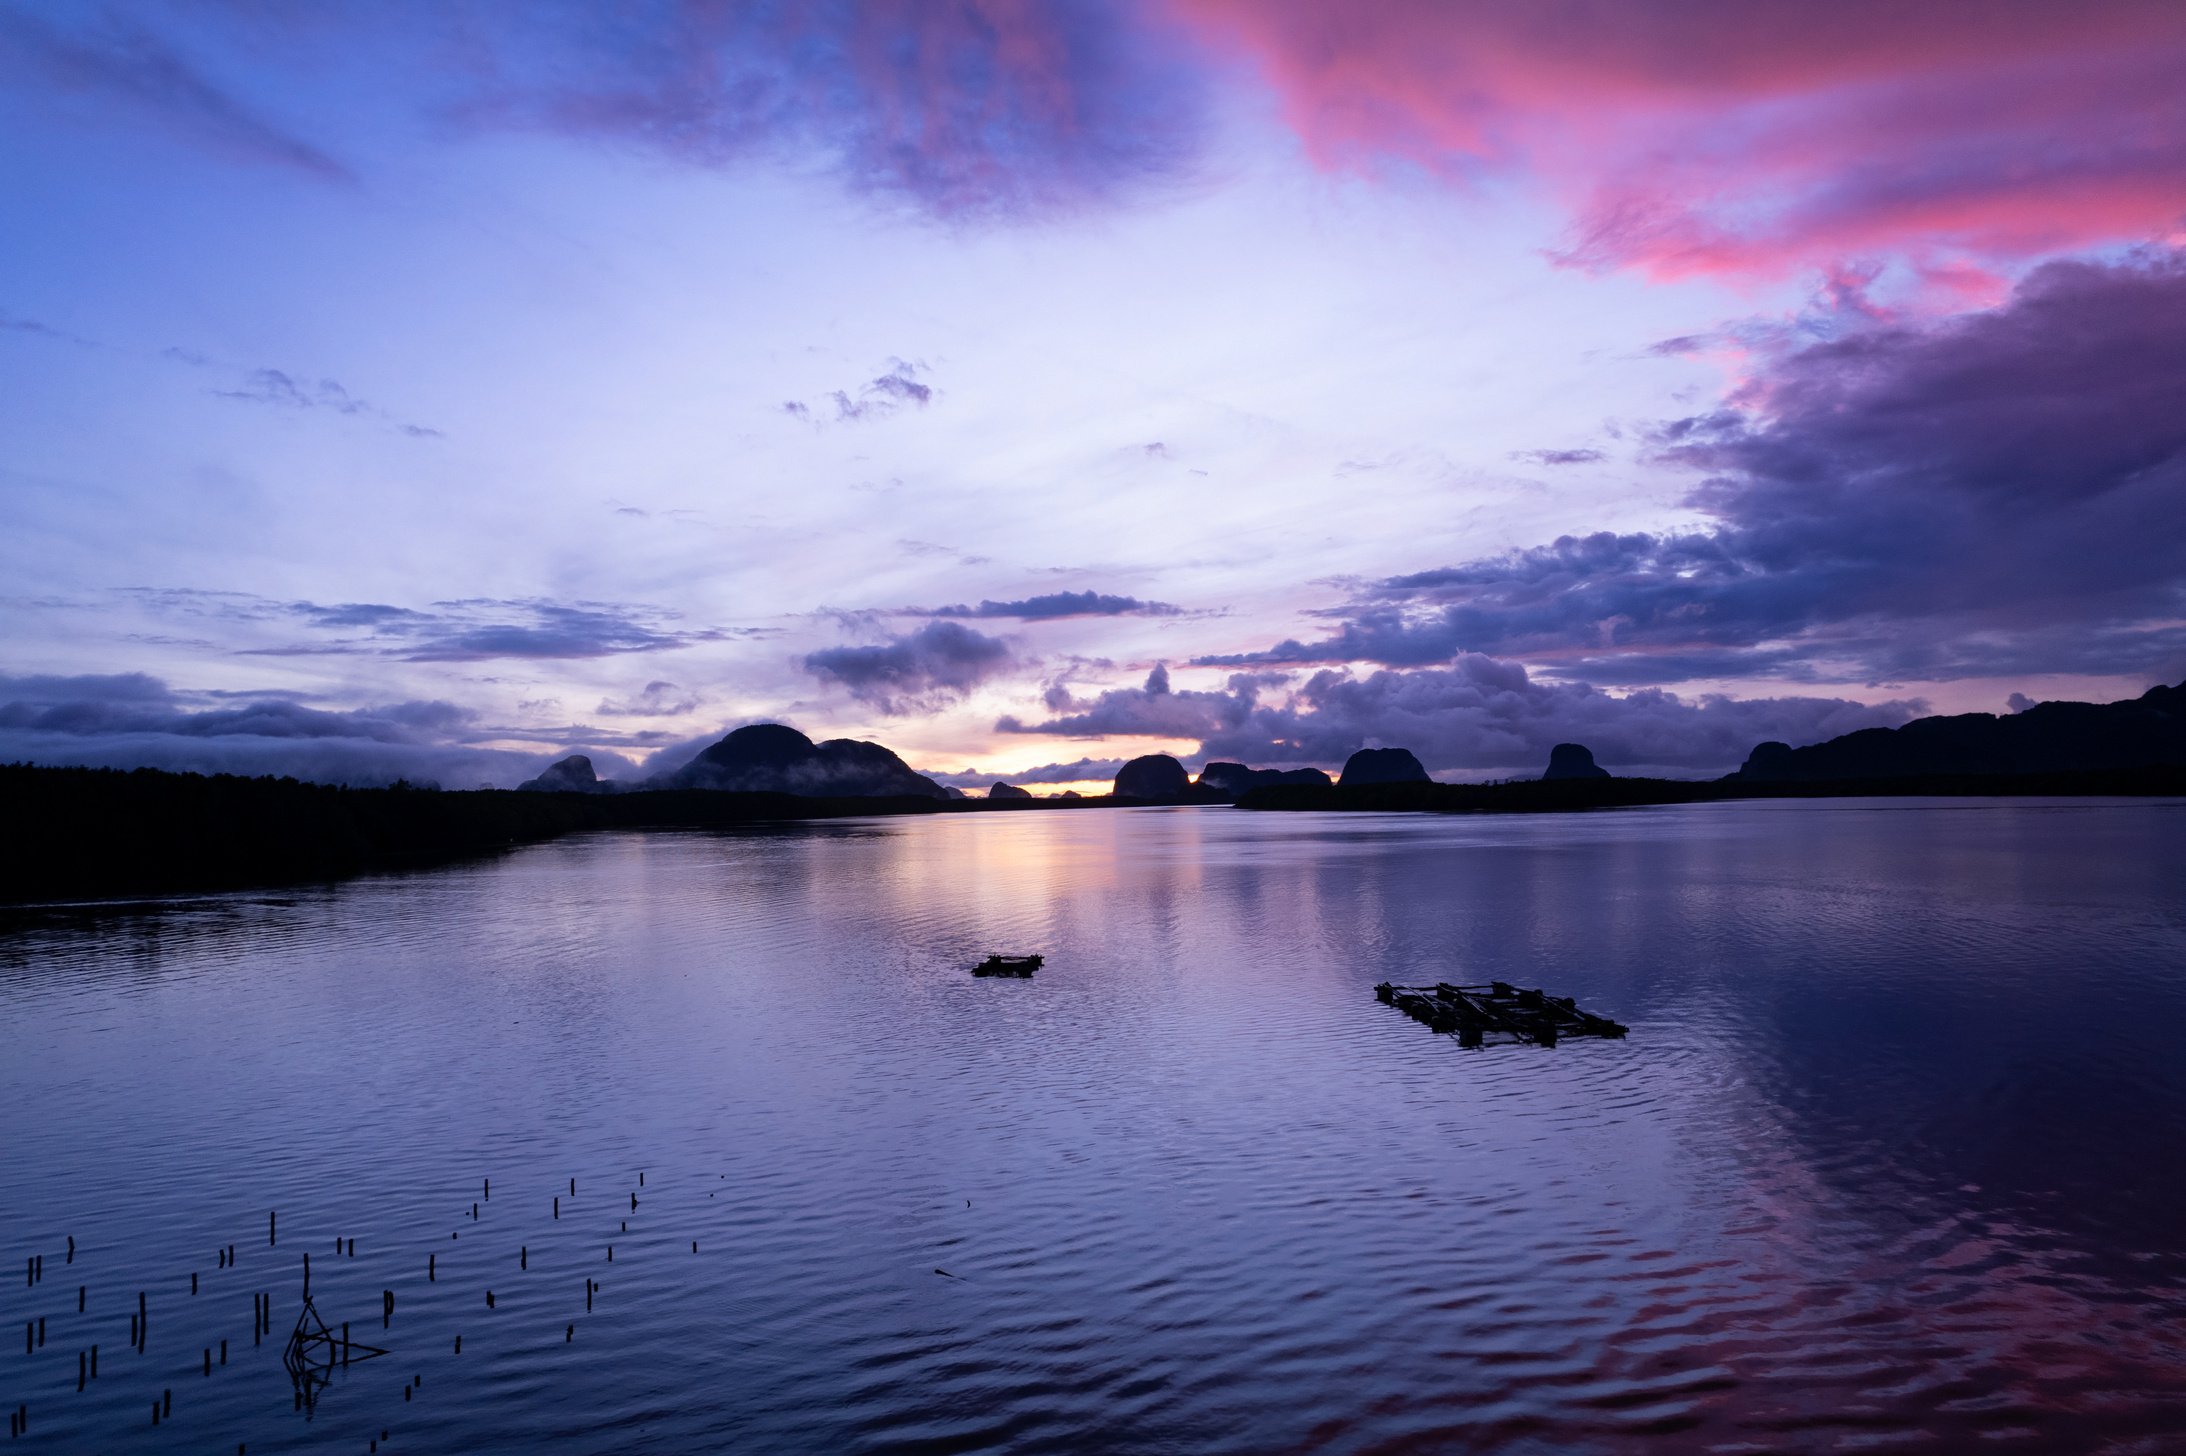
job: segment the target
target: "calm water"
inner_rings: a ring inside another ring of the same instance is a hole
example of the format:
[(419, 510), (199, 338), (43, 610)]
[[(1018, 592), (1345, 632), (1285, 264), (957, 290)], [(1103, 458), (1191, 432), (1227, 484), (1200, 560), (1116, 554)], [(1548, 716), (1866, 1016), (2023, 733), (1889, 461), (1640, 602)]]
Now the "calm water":
[[(220, 897), (121, 916), (32, 918), (0, 934), (0, 1271), (0, 1406), (29, 1405), (28, 1451), (367, 1451), (616, 1451), (2180, 1451), (2186, 1430), (2186, 805), (1897, 801), (1729, 805), (1487, 820), (1147, 810), (902, 819), (744, 835), (612, 835), (558, 842), (491, 863), (292, 894)], [(1629, 1041), (1465, 1050), (1373, 1000), (1375, 981), (1498, 978), (1566, 993), (1631, 1025)], [(303, 1255), (321, 1313), (393, 1353), (347, 1369), (300, 1412), (278, 1350), (300, 1307)], [(973, 980), (966, 968), (987, 947), (1048, 953), (1034, 982)], [(273, 1294), (275, 1338), (252, 1344), (251, 1298)], [(100, 1378), (76, 1393), (77, 1352), (98, 1342)], [(146, 1353), (128, 1348), (138, 1291), (150, 1309)], [(43, 1316), (43, 1348), (7, 1343)]]

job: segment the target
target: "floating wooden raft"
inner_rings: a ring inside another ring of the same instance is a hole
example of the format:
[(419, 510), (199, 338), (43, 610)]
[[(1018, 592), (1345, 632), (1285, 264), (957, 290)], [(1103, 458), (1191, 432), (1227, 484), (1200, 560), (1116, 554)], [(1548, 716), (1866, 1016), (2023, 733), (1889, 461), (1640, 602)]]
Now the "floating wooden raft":
[(1376, 985), (1376, 997), (1440, 1032), (1456, 1031), (1463, 1046), (1479, 1046), (1492, 1031), (1549, 1047), (1565, 1036), (1624, 1037), (1628, 1028), (1611, 1020), (1579, 1010), (1572, 998), (1547, 996), (1540, 989), (1520, 989), (1499, 981), (1483, 985), (1460, 986), (1445, 982), (1429, 986)]
[(973, 968), (973, 975), (980, 976), (1029, 977), (1043, 965), (1043, 958), (1040, 954), (1018, 955), (990, 954), (985, 959)]

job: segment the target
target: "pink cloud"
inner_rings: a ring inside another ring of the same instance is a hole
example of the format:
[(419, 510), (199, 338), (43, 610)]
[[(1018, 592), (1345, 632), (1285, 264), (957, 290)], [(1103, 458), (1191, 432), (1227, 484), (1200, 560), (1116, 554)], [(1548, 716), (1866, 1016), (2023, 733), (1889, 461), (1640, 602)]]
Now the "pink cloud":
[(1462, 176), (1505, 170), (1531, 171), (1573, 212), (1573, 227), (1558, 256), (1577, 267), (1636, 269), (1650, 277), (1770, 276), (1863, 253), (1907, 255), (1953, 298), (1999, 293), (1978, 267), (2089, 245), (2172, 236), (2186, 220), (2186, 10), (2166, 0), (1941, 0), (1772, 5), (1740, 0), (1535, 0), (1386, 0), (1343, 7), (1287, 0), (1172, 0), (1177, 12), (1217, 49), (1246, 57), (1277, 90), (1284, 115), (1323, 166), (1372, 165), (1391, 158)]

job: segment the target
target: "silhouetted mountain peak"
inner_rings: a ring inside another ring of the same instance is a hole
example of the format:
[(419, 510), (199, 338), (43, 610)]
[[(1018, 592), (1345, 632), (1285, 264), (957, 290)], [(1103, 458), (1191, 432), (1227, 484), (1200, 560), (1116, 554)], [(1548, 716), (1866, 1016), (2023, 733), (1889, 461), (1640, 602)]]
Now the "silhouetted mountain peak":
[(573, 754), (555, 762), (537, 776), (518, 785), (518, 791), (599, 793), (608, 791), (610, 786), (599, 780), (589, 758), (581, 754)]
[(1564, 743), (1553, 746), (1547, 768), (1542, 776), (1543, 780), (1604, 779), (1611, 777), (1608, 771), (1597, 765), (1590, 750), (1581, 744)]
[(1347, 759), (1338, 781), (1339, 786), (1384, 783), (1427, 782), (1431, 779), (1417, 758), (1408, 748), (1364, 748), (1355, 752)]
[(665, 787), (710, 789), (741, 792), (774, 792), (816, 797), (860, 797), (906, 795), (946, 799), (948, 792), (932, 780), (911, 770), (896, 754), (881, 745), (860, 740), (836, 739), (816, 744), (793, 728), (772, 723), (750, 725), (734, 730), (661, 781)]
[(1174, 800), (1183, 798), (1191, 786), (1189, 776), (1181, 763), (1173, 756), (1157, 754), (1139, 757), (1125, 763), (1117, 773), (1113, 787), (1115, 796), (1155, 800)]
[(1197, 776), (1196, 787), (1234, 799), (1257, 787), (1294, 784), (1325, 787), (1331, 784), (1329, 776), (1319, 769), (1305, 768), (1287, 770), (1255, 769), (1240, 763), (1216, 760), (1205, 765)]
[(699, 754), (696, 760), (733, 768), (787, 768), (806, 761), (814, 754), (816, 745), (806, 735), (783, 724), (762, 723), (737, 728)]

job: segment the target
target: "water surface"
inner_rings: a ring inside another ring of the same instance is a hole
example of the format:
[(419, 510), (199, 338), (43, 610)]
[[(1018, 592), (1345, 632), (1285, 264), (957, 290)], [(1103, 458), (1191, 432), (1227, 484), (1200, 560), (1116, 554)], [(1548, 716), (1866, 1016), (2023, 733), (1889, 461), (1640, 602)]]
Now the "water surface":
[[(43, 1254), (44, 1281), (0, 1286), (0, 1406), (29, 1405), (28, 1450), (366, 1451), (637, 1451), (2171, 1451), (2186, 1411), (2186, 805), (1902, 800), (1699, 805), (1591, 815), (1467, 818), (1143, 810), (886, 819), (731, 834), (596, 834), (431, 873), (110, 913), (20, 916), (0, 938), (0, 1270)], [(1497, 979), (1547, 987), (1630, 1024), (1628, 1041), (1465, 1050), (1374, 1001), (1374, 982)], [(277, 1349), (300, 1308), (305, 1253), (318, 1309), (393, 1353), (343, 1371), (301, 1411)], [(1033, 982), (974, 980), (966, 969), (986, 949), (1045, 951)], [(251, 1343), (251, 1296), (273, 1294), (275, 1339)], [(100, 1379), (76, 1392), (77, 1353), (97, 1341)], [(151, 1312), (144, 1354), (128, 1349), (138, 1291)], [(43, 1315), (44, 1347), (4, 1344)]]

